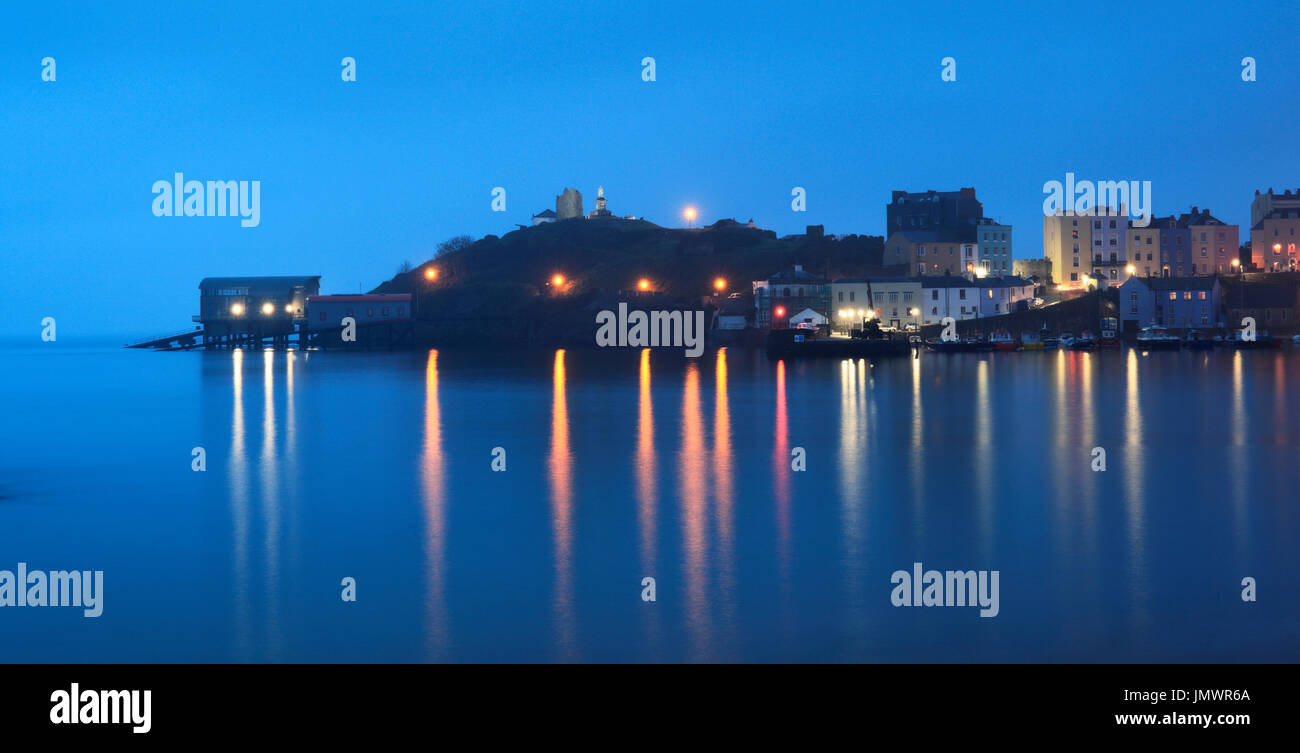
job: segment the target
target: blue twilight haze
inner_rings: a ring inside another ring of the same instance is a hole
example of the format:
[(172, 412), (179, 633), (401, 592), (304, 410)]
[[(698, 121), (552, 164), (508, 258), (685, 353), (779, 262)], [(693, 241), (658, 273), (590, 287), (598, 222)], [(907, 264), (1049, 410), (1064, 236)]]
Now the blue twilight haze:
[[(590, 196), (603, 184), (613, 211), (678, 226), (683, 206), (698, 206), (702, 222), (734, 216), (786, 234), (820, 222), (832, 233), (882, 233), (889, 191), (976, 187), (987, 215), (1015, 225), (1015, 256), (1041, 257), (1042, 184), (1066, 175), (1151, 181), (1157, 215), (1203, 206), (1246, 232), (1254, 190), (1300, 186), (1296, 141), (1285, 126), (1296, 118), (1300, 77), (1295, 37), (1300, 6), (1290, 3), (1032, 3), (758, 3), (303, 3), (299, 5), (231, 2), (207, 8), (165, 3), (19, 3), (8, 6), (0, 28), (2, 115), (0, 335), (37, 338), (42, 317), (56, 317), (60, 336), (148, 334), (184, 326), (197, 307), (197, 281), (208, 274), (321, 274), (326, 293), (371, 289), (405, 260), (421, 262), (449, 235), (507, 233), (570, 185)], [(151, 186), (180, 172), (207, 180), (258, 180), (262, 186), (260, 224), (245, 228), (236, 219), (153, 217)], [(790, 211), (793, 186), (807, 188), (807, 213)], [(507, 188), (507, 212), (491, 212), (492, 188)], [(1241, 59), (1256, 58), (1258, 81), (1242, 82)], [(356, 58), (356, 82), (340, 80), (344, 57)], [(956, 82), (939, 80), (945, 57), (956, 59)], [(641, 60), (655, 57), (656, 81), (641, 80)], [(40, 79), (45, 57), (58, 61), (55, 82)]]

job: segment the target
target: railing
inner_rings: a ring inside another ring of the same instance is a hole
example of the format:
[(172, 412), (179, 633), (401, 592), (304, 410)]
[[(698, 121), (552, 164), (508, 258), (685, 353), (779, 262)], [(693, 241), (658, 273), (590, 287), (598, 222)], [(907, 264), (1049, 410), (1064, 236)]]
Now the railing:
[(135, 347), (154, 342), (165, 342), (199, 334), (202, 330), (201, 326), (195, 328), (173, 333), (168, 333), (137, 339), (128, 344), (127, 347)]

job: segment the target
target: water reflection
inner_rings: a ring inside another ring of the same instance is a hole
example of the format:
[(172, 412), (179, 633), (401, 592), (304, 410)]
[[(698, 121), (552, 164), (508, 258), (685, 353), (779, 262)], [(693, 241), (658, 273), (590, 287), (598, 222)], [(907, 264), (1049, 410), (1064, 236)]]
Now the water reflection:
[(924, 359), (917, 357), (911, 360), (912, 409), (910, 467), (911, 473), (910, 486), (912, 494), (911, 500), (913, 519), (913, 533), (915, 541), (921, 541), (924, 537), (926, 525), (924, 441), (924, 411), (921, 367)]
[(872, 456), (867, 443), (875, 438), (868, 436), (865, 361), (841, 360), (840, 369), (839, 483), (840, 516), (844, 551), (842, 563), (843, 582), (854, 643), (860, 646), (865, 638), (864, 627), (865, 620), (863, 572), (864, 566), (866, 527), (864, 512), (866, 493), (863, 476)]
[(267, 632), (266, 647), (271, 657), (279, 656), (281, 648), (279, 613), (280, 594), (279, 590), (280, 556), (279, 552), (281, 516), (279, 497), (279, 469), (277, 461), (275, 397), (275, 350), (264, 350), (263, 355), (263, 394), (262, 449), (260, 464), (262, 514), (265, 540), (265, 601), (267, 616)]
[(555, 574), (554, 595), (554, 626), (559, 657), (563, 662), (576, 659), (577, 650), (573, 612), (574, 606), (572, 549), (573, 529), (572, 517), (573, 495), (572, 462), (566, 392), (565, 350), (561, 349), (555, 352), (553, 371), (551, 445), (549, 463), (549, 476), (551, 492)]
[[(656, 542), (658, 533), (657, 518), (657, 507), (658, 501), (654, 422), (651, 387), (650, 348), (643, 348), (640, 355), (638, 403), (637, 436), (635, 468), (641, 567), (644, 576), (656, 577), (658, 573), (658, 563)], [(659, 610), (650, 609), (642, 611), (646, 621), (647, 640), (652, 651), (657, 652), (662, 640), (658, 616)]]
[(1232, 435), (1230, 451), (1231, 502), (1236, 554), (1239, 561), (1245, 552), (1245, 533), (1248, 490), (1251, 481), (1250, 462), (1247, 441), (1249, 435), (1244, 378), (1244, 353), (1238, 349), (1233, 352), (1231, 377), (1232, 393), (1230, 422)]
[(251, 660), (251, 607), (249, 595), (248, 553), (249, 541), (249, 490), (247, 486), (247, 460), (245, 446), (246, 432), (243, 405), (243, 349), (236, 349), (231, 352), (232, 362), (232, 417), (229, 479), (234, 560), (234, 655), (241, 660)]
[(711, 654), (709, 605), (706, 595), (708, 568), (706, 532), (706, 513), (707, 495), (703, 419), (700, 402), (699, 368), (693, 360), (687, 365), (683, 388), (681, 444), (678, 460), (680, 472), (679, 492), (680, 496), (686, 590), (687, 629), (690, 636), (693, 660), (702, 660)]
[(431, 660), (443, 659), (448, 640), (445, 594), (446, 541), (445, 524), (445, 501), (446, 467), (442, 444), (441, 414), (438, 387), (438, 350), (429, 350), (425, 370), (425, 393), (424, 436), (420, 474), (425, 531), (424, 552), (426, 563), (425, 635), (427, 656)]
[(776, 362), (775, 427), (775, 437), (773, 461), (773, 491), (776, 509), (778, 548), (778, 568), (783, 594), (788, 589), (790, 574), (790, 504), (791, 462), (786, 395), (786, 362), (782, 360)]
[(1130, 607), (1135, 623), (1143, 625), (1148, 621), (1147, 600), (1145, 501), (1145, 465), (1147, 461), (1143, 443), (1143, 421), (1139, 379), (1140, 360), (1135, 347), (1127, 350), (1125, 389), (1125, 441), (1123, 462), (1125, 477), (1125, 492), (1124, 499), (1127, 528), (1127, 549), (1129, 557)]
[(727, 633), (727, 646), (734, 646), (736, 629), (734, 609), (735, 589), (734, 562), (734, 488), (730, 406), (728, 396), (727, 347), (717, 350), (715, 364), (714, 438), (713, 469), (715, 488), (714, 522), (718, 539), (718, 568), (719, 590), (718, 599), (723, 626)]
[(975, 450), (974, 454), (978, 524), (981, 556), (987, 560), (991, 554), (991, 541), (993, 530), (993, 465), (994, 461), (993, 438), (993, 409), (990, 391), (989, 360), (982, 357), (976, 364), (976, 380)]

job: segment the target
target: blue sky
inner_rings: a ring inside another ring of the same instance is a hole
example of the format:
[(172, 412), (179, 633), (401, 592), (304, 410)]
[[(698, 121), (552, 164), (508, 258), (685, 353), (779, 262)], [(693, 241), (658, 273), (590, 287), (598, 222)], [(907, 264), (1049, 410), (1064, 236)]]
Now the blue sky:
[[(422, 261), (449, 235), (503, 233), (552, 203), (563, 186), (578, 187), (589, 210), (604, 184), (612, 210), (674, 225), (690, 203), (706, 222), (730, 216), (789, 233), (820, 222), (829, 232), (882, 234), (889, 191), (976, 187), (986, 214), (1014, 224), (1016, 257), (1041, 256), (1043, 182), (1074, 172), (1080, 179), (1151, 180), (1158, 215), (1203, 206), (1246, 231), (1255, 188), (1300, 188), (1295, 123), (1300, 102), (1299, 5), (1211, 3), (1049, 3), (809, 4), (758, 1), (742, 3), (493, 3), (224, 3), (208, 9), (170, 4), (15, 3), (0, 28), (0, 335), (38, 338), (41, 317), (56, 316), (61, 337), (113, 334), (125, 337), (184, 328), (197, 310), (197, 280), (208, 275), (321, 273), (324, 292), (366, 290), (391, 275), (402, 260)], [(156, 218), (151, 185), (179, 171), (200, 180), (261, 180), (261, 225), (246, 230), (233, 218)], [(807, 189), (807, 213), (790, 211), (793, 186)], [(941, 58), (957, 59), (957, 82), (940, 81)], [(357, 82), (340, 81), (340, 60), (357, 59)], [(490, 211), (494, 186), (507, 188), (507, 212)], [(1240, 60), (1255, 57), (1259, 80), (1243, 83)], [(57, 81), (41, 81), (41, 59), (55, 57)], [(641, 81), (641, 59), (655, 57), (657, 81)]]

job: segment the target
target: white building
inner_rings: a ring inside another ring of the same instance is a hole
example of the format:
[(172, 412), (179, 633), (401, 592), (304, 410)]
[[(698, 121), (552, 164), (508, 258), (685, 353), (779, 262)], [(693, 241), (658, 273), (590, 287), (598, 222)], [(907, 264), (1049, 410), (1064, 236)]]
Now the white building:
[(1016, 304), (1021, 301), (1032, 301), (1034, 297), (1034, 285), (1028, 281), (1018, 277), (988, 277), (976, 280), (980, 288), (979, 303), (979, 313), (980, 317), (999, 316), (1016, 311)]
[(940, 324), (945, 317), (951, 317), (956, 320), (976, 319), (980, 314), (980, 283), (963, 277), (946, 276), (926, 276), (921, 278), (921, 315), (925, 325)]
[[(895, 277), (891, 278), (841, 278), (832, 282), (831, 301), (831, 310), (835, 317), (837, 326), (844, 329), (858, 326), (870, 310), (872, 317), (879, 319), (882, 327), (903, 329), (920, 324), (922, 285), (920, 277)], [(874, 300), (869, 299), (869, 288)]]

